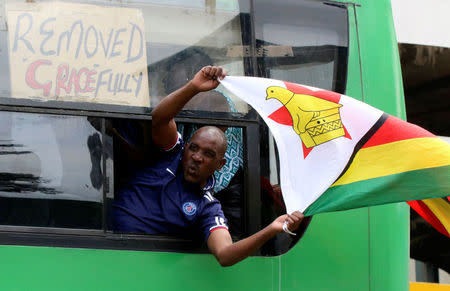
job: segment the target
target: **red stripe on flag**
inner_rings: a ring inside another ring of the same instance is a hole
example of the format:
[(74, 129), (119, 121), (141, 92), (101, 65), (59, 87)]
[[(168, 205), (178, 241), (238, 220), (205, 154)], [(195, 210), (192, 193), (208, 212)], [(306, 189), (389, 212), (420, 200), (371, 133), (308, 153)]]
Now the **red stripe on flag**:
[(404, 121), (396, 117), (390, 115), (384, 123), (375, 133), (362, 148), (366, 148), (383, 144), (404, 140), (416, 138), (429, 137), (436, 137), (433, 134), (418, 126)]
[(445, 228), (441, 222), (428, 207), (426, 204), (419, 200), (415, 200), (417, 201), (407, 201), (407, 202), (410, 206), (412, 208), (429, 223), (437, 230), (441, 233), (449, 237), (450, 237), (450, 235)]

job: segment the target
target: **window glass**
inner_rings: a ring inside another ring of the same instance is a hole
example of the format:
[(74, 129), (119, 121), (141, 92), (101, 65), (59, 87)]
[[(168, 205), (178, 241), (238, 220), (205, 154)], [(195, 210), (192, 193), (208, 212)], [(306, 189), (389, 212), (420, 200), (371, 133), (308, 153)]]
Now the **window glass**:
[(347, 13), (346, 9), (327, 5), (321, 2), (284, 0), (275, 2), (267, 0), (255, 1), (255, 26), (257, 46), (259, 75), (263, 76), (313, 86), (324, 89), (342, 92), (345, 87), (348, 43)]
[[(243, 55), (232, 53), (236, 50), (242, 49), (244, 33), (250, 33), (241, 26), (241, 17), (244, 12), (237, 0), (233, 1), (172, 1), (173, 5), (160, 5), (148, 4), (144, 9), (147, 31), (149, 70), (151, 105), (155, 106), (162, 98), (180, 87), (193, 77), (198, 70), (207, 65), (221, 65), (234, 75), (244, 75)], [(214, 92), (199, 93), (184, 109), (191, 109), (207, 111), (230, 111), (223, 96)], [(231, 100), (238, 112), (248, 112), (246, 104), (230, 95)]]
[(0, 112), (0, 118), (2, 125), (0, 129), (1, 148), (0, 153), (0, 219), (0, 224), (84, 228), (101, 228), (102, 178), (102, 136), (98, 128), (99, 123), (97, 119), (89, 119), (85, 117), (60, 116), (36, 114), (5, 112)]
[[(130, 2), (110, 1), (7, 1), (1, 0), (0, 8), (0, 62), (3, 66), (0, 73), (0, 96), (5, 97), (78, 102), (89, 102), (144, 107), (155, 106), (165, 96), (186, 83), (204, 65), (221, 65), (235, 75), (244, 75), (243, 55), (232, 53), (242, 48), (244, 35), (249, 33), (241, 27), (241, 18), (248, 15), (248, 1), (136, 1)], [(229, 111), (222, 96), (217, 94), (203, 93), (190, 102), (186, 109), (210, 111)], [(246, 104), (230, 96), (237, 110), (244, 113), (248, 111)]]

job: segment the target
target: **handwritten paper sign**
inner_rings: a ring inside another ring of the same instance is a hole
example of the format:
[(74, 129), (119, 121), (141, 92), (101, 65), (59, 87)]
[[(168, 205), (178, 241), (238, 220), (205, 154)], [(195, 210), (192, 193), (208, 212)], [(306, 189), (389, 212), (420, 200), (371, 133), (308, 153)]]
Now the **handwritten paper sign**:
[(11, 87), (12, 96), (18, 98), (31, 98), (43, 100), (77, 101), (138, 106), (149, 106), (149, 97), (144, 29), (144, 21), (141, 11), (138, 9), (55, 2), (43, 3), (24, 3), (8, 4), (9, 43), (10, 57)]

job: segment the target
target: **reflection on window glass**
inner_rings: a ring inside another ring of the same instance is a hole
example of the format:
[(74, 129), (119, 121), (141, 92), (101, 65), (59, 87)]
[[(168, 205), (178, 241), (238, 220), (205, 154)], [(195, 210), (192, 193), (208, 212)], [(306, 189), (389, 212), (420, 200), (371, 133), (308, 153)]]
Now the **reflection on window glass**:
[(6, 0), (0, 0), (0, 60), (0, 97), (10, 97), (10, 74), (9, 65), (8, 44), (8, 40), (7, 42), (8, 37), (7, 22), (5, 4), (6, 6)]
[(1, 112), (0, 145), (0, 224), (88, 228), (99, 228), (100, 224), (102, 196), (102, 170), (101, 166), (102, 154), (101, 134), (98, 127), (98, 120), (81, 117), (59, 116), (5, 112)]
[(255, 26), (257, 45), (259, 73), (263, 76), (312, 86), (328, 90), (342, 92), (345, 88), (348, 38), (347, 13), (345, 9), (317, 2), (305, 1), (290, 1), (286, 0), (274, 2), (265, 0), (255, 2)]
[[(225, 67), (234, 75), (244, 75), (243, 55), (232, 54), (233, 49), (242, 48), (244, 33), (248, 33), (241, 25), (241, 13), (238, 1), (228, 1), (226, 6), (222, 1), (205, 1), (198, 7), (189, 2), (189, 8), (186, 4), (176, 5), (149, 6), (144, 12), (147, 30), (147, 51), (149, 62), (149, 72), (151, 105), (155, 106), (162, 98), (180, 87), (193, 77), (198, 70), (207, 65), (219, 65)], [(231, 111), (227, 107), (224, 97), (216, 91), (199, 94), (184, 108), (208, 111)], [(233, 96), (229, 96), (238, 111), (247, 112), (247, 106)]]

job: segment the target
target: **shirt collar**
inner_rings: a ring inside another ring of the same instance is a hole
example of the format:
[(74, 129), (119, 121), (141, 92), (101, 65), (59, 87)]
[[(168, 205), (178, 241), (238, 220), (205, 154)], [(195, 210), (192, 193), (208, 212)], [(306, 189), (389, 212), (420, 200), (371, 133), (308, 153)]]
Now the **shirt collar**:
[(214, 175), (213, 175), (209, 177), (206, 184), (203, 188), (203, 191), (208, 191), (214, 188), (215, 184), (215, 179)]

